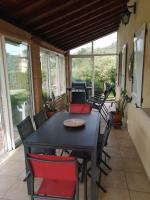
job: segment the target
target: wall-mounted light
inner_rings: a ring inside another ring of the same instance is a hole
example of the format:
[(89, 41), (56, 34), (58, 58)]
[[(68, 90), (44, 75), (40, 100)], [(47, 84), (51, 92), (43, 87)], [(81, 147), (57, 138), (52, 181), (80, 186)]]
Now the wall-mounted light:
[[(126, 7), (124, 11), (122, 12), (121, 17), (122, 24), (127, 25), (129, 22), (131, 13), (134, 13), (135, 15), (136, 9), (136, 1), (133, 5), (127, 6)], [(129, 10), (132, 9), (132, 12)]]

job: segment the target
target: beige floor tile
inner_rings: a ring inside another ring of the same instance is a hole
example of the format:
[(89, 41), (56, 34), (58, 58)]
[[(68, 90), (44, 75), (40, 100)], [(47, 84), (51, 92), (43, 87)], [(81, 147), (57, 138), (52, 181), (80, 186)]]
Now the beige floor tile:
[(116, 135), (117, 140), (118, 139), (131, 140), (131, 139), (127, 131), (120, 131), (122, 132), (117, 132)]
[(113, 139), (111, 138), (116, 139), (116, 133), (112, 130), (110, 133), (109, 138), (111, 139)]
[(118, 138), (117, 140), (120, 147), (130, 147), (128, 148), (132, 147), (131, 148), (133, 147), (134, 149), (134, 146), (131, 140), (130, 139)]
[(123, 170), (124, 168), (124, 164), (122, 159), (120, 158), (116, 158), (112, 157), (109, 161), (108, 164), (111, 166), (112, 170)]
[(139, 159), (139, 157), (135, 149), (136, 148), (126, 147), (120, 147), (120, 152), (122, 157), (125, 158), (135, 158)]
[(25, 161), (24, 152), (21, 150), (19, 150), (15, 152), (16, 153), (12, 155), (9, 159), (11, 161), (22, 161), (20, 162)]
[(80, 184), (79, 193), (79, 199), (84, 200), (84, 185), (82, 184)]
[(27, 187), (26, 183), (25, 183), (22, 181), (18, 181), (16, 184), (11, 187), (9, 191), (5, 194), (5, 198), (11, 200), (30, 200), (30, 196), (28, 196), (27, 191)]
[(108, 174), (110, 175), (106, 176), (102, 175), (102, 184), (107, 188), (114, 188), (123, 189), (127, 189), (127, 186), (125, 176), (123, 172), (121, 171), (113, 171), (113, 170)]
[(0, 167), (0, 175), (5, 175), (16, 176), (20, 176), (23, 172), (25, 169), (25, 165), (23, 161), (22, 162), (18, 161), (8, 161)]
[(109, 138), (107, 144), (108, 147), (118, 147), (119, 145), (119, 144), (116, 138), (112, 137), (114, 138), (110, 137)]
[(133, 158), (123, 158), (123, 160), (124, 170), (128, 172), (143, 172), (144, 174), (144, 169), (142, 164), (140, 160), (141, 159)]
[(131, 172), (133, 173), (126, 173), (126, 178), (128, 187), (130, 190), (142, 192), (150, 192), (150, 183), (146, 175), (144, 174), (146, 173), (135, 173)]
[(105, 148), (106, 152), (112, 157), (119, 158), (121, 158), (121, 154), (120, 149), (119, 147), (109, 147), (109, 146)]
[(130, 199), (133, 200), (150, 200), (150, 193), (134, 192), (130, 191)]
[[(112, 158), (110, 159), (109, 164), (112, 168), (112, 169), (107, 176), (102, 175), (102, 184), (106, 188), (108, 192), (106, 194), (101, 192), (101, 190), (97, 188), (99, 197), (98, 200), (150, 200), (150, 193), (145, 193), (150, 191), (150, 184), (144, 172), (144, 170), (134, 146), (131, 141), (128, 133), (126, 130), (112, 129), (112, 131), (109, 138), (107, 147), (105, 148)], [(22, 181), (25, 176), (25, 171), (23, 146), (16, 150), (10, 153), (9, 159), (0, 166), (0, 200), (26, 200), (30, 199), (27, 194), (26, 184)], [(84, 200), (84, 185), (80, 183), (80, 200)], [(88, 184), (88, 197), (90, 194), (90, 184)], [(130, 198), (127, 188), (131, 190), (130, 193)]]
[(116, 189), (110, 189), (112, 190), (108, 190), (107, 193), (100, 193), (98, 199), (99, 200), (130, 200), (130, 198), (128, 190)]
[(4, 176), (0, 175), (0, 197), (3, 197), (14, 184), (16, 184), (19, 179), (16, 177)]

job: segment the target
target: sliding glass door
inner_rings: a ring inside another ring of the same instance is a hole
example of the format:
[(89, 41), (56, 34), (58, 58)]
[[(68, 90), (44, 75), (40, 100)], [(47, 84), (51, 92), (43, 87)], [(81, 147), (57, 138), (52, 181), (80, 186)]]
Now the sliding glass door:
[(11, 114), (10, 119), (11, 121), (13, 134), (15, 142), (16, 144), (20, 139), (16, 125), (22, 121), (26, 116), (31, 115), (32, 117), (32, 95), (31, 91), (32, 86), (31, 81), (30, 59), (29, 52), (29, 47), (26, 43), (18, 42), (6, 39), (5, 43), (6, 63), (7, 67), (8, 97), (10, 101), (10, 112)]
[(3, 118), (4, 120), (3, 115), (2, 98), (1, 93), (0, 96), (0, 155), (1, 155), (5, 152), (6, 148), (6, 141), (5, 138), (6, 140), (4, 133), (4, 123)]

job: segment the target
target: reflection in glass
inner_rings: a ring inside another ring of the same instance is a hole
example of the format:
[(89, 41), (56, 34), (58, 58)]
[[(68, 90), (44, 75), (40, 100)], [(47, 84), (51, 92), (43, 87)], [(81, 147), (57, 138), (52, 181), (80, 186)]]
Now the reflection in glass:
[(49, 79), (48, 72), (49, 74), (48, 65), (48, 54), (43, 51), (41, 51), (40, 54), (41, 67), (42, 79), (42, 90), (43, 102), (47, 101), (49, 97), (49, 87), (48, 85), (50, 84), (48, 83), (49, 81), (48, 77)]
[(93, 72), (92, 67), (91, 58), (72, 58), (72, 81), (77, 81), (79, 80), (86, 81), (86, 85), (88, 86), (92, 86), (92, 77)]
[(96, 96), (99, 96), (105, 89), (105, 83), (115, 84), (115, 77), (116, 61), (116, 55), (114, 56), (95, 56), (94, 59), (95, 76), (94, 83), (94, 92)]
[(10, 96), (12, 113), (13, 127), (15, 142), (19, 140), (19, 135), (17, 131), (16, 125), (22, 121), (27, 115), (31, 115), (31, 106), (29, 78), (30, 76), (29, 66), (28, 49), (28, 45), (26, 44), (16, 42), (9, 40), (5, 40), (6, 56), (7, 62), (8, 76), (9, 92)]
[(58, 56), (51, 54), (50, 57), (50, 67), (51, 81), (51, 89), (53, 95), (54, 93), (54, 96), (58, 96), (58, 81), (57, 68), (58, 60)]

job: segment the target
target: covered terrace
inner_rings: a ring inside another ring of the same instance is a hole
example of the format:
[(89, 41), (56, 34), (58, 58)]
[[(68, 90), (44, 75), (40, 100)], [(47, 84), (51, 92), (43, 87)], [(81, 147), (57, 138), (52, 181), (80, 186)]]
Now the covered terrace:
[[(115, 84), (116, 100), (120, 100), (121, 91), (126, 91), (127, 96), (132, 97), (131, 102), (127, 104), (124, 110), (124, 115), (122, 119), (122, 126), (119, 130), (112, 127), (107, 144), (104, 149), (111, 157), (108, 163), (113, 170), (103, 169), (108, 172), (108, 176), (102, 175), (101, 182), (108, 191), (105, 193), (97, 187), (96, 193), (91, 194), (91, 178), (88, 176), (88, 189), (87, 198), (84, 194), (84, 184), (80, 182), (79, 193), (79, 199), (108, 200), (150, 200), (150, 158), (149, 154), (150, 148), (150, 93), (149, 89), (150, 81), (149, 77), (150, 73), (149, 67), (150, 63), (149, 57), (150, 39), (149, 29), (150, 15), (150, 2), (147, 0), (79, 0), (33, 0), (27, 1), (1, 0), (0, 3), (0, 115), (0, 200), (27, 200), (31, 198), (27, 190), (27, 183), (22, 181), (26, 175), (25, 168), (24, 148), (16, 126), (29, 115), (33, 122), (33, 115), (41, 111), (45, 106), (47, 101), (52, 101), (55, 105), (51, 104), (50, 108), (52, 112), (49, 121), (60, 111), (67, 113), (69, 106), (73, 99), (72, 81), (86, 82), (85, 103), (89, 97), (94, 96), (102, 92), (106, 89), (103, 83), (107, 81)], [(101, 83), (100, 72), (106, 69), (110, 69), (108, 76), (103, 77), (103, 81)], [(102, 130), (104, 122), (101, 117), (100, 122)], [(110, 108), (109, 102), (106, 106)]]

